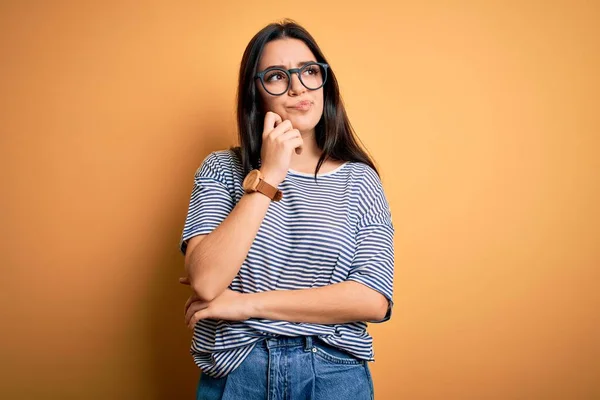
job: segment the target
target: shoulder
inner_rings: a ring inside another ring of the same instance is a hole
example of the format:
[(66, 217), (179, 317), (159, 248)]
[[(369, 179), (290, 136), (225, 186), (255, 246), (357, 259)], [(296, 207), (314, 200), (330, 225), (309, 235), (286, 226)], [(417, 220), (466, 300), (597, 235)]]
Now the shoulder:
[(368, 196), (376, 193), (383, 192), (383, 186), (382, 181), (377, 171), (368, 164), (361, 162), (351, 162), (351, 172), (354, 182), (355, 189), (363, 196), (367, 195)]
[(355, 185), (356, 189), (356, 200), (358, 204), (358, 210), (361, 215), (359, 225), (378, 224), (391, 224), (391, 213), (388, 200), (384, 190), (382, 181), (377, 171), (366, 163), (357, 163), (355, 176), (357, 181)]
[(233, 150), (227, 149), (219, 150), (213, 151), (206, 156), (201, 164), (200, 168), (205, 165), (220, 169), (224, 169), (231, 168), (234, 164), (239, 162)]
[(377, 172), (377, 171), (367, 164), (361, 163), (363, 167), (363, 172), (362, 177), (365, 183), (370, 186), (382, 186), (381, 178)]
[(217, 150), (210, 153), (205, 157), (195, 174), (196, 178), (203, 176), (212, 177), (222, 177), (231, 176), (234, 171), (240, 168), (240, 163), (235, 153), (229, 149), (225, 149), (223, 150)]

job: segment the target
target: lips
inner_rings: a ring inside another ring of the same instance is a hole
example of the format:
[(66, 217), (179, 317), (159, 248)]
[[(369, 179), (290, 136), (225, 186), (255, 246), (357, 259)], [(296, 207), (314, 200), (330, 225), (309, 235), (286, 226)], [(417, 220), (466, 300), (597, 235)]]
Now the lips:
[(303, 101), (301, 101), (293, 105), (291, 108), (304, 111), (308, 110), (312, 106), (312, 102), (307, 100)]

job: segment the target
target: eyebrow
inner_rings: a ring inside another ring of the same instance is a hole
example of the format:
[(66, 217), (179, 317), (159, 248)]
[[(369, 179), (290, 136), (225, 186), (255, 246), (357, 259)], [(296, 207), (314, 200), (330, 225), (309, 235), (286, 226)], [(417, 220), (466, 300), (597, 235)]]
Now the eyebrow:
[[(316, 62), (316, 60), (312, 60), (310, 61), (302, 61), (297, 63), (297, 67), (300, 67), (306, 65), (306, 64)], [(287, 67), (283, 65), (273, 65), (266, 67), (265, 70), (271, 68), (276, 68), (274, 67), (285, 69), (287, 70)]]

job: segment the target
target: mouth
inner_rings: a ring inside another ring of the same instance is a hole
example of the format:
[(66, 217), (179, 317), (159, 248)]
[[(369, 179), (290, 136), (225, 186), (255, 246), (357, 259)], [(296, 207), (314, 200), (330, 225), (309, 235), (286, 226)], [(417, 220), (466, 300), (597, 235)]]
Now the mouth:
[(312, 102), (307, 100), (305, 100), (297, 103), (290, 107), (289, 108), (296, 110), (302, 111), (306, 111), (310, 109), (312, 106)]

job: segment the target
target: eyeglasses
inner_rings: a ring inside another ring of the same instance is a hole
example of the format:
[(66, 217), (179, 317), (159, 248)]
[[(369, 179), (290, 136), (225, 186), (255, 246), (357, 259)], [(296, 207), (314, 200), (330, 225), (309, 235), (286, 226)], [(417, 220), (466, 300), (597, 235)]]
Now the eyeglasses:
[(320, 88), (325, 84), (327, 77), (327, 72), (329, 65), (325, 63), (314, 62), (310, 62), (299, 68), (293, 68), (288, 70), (278, 67), (272, 67), (260, 72), (255, 75), (255, 79), (259, 79), (265, 91), (272, 95), (277, 96), (281, 95), (287, 92), (291, 85), (291, 74), (296, 73), (303, 86), (310, 90), (316, 90)]

